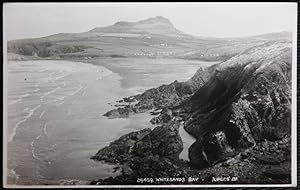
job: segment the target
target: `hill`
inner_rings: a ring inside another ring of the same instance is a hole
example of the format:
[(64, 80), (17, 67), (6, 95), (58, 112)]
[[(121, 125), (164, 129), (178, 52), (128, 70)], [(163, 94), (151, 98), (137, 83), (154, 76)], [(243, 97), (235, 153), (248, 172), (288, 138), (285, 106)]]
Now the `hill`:
[(61, 33), (41, 38), (14, 40), (8, 42), (8, 51), (9, 55), (13, 54), (17, 54), (25, 56), (30, 59), (93, 59), (101, 57), (144, 57), (155, 58), (160, 57), (191, 59), (198, 59), (212, 61), (223, 61), (251, 47), (262, 43), (271, 39), (269, 35), (273, 35), (273, 39), (290, 38), (290, 34), (286, 33), (278, 35), (274, 34), (263, 35), (258, 37), (236, 38), (203, 38), (192, 36), (180, 31), (166, 18), (159, 16), (136, 22), (129, 22), (121, 21), (106, 27), (97, 27), (87, 32), (79, 33)]

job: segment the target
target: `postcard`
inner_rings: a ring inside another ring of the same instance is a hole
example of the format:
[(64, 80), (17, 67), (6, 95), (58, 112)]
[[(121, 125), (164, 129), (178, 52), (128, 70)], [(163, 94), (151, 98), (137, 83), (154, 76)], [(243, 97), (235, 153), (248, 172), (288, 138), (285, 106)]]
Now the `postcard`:
[(4, 85), (3, 130), (3, 175), (4, 187), (11, 188), (89, 188), (200, 187), (291, 187), (297, 185), (296, 101), (297, 47), (297, 3), (164, 3), (5, 3), (3, 22)]

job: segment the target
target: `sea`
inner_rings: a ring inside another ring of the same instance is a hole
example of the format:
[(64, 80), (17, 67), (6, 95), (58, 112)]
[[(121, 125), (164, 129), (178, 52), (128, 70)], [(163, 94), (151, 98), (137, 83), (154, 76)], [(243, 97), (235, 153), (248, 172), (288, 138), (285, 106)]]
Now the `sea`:
[[(132, 115), (128, 118), (108, 119), (102, 115), (108, 111), (115, 108), (116, 102), (122, 98), (140, 93), (147, 89), (170, 83), (175, 80), (185, 81), (192, 77), (199, 67), (205, 67), (214, 64), (209, 62), (174, 59), (159, 59), (155, 60), (143, 59), (118, 58), (99, 61), (99, 65), (74, 61), (54, 60), (8, 61), (6, 67), (6, 116), (4, 128), (5, 139), (7, 143), (4, 150), (5, 173), (8, 185), (53, 185), (88, 184), (91, 180), (120, 175), (120, 171), (115, 169), (117, 165), (108, 164), (90, 159), (97, 151), (125, 134), (145, 128), (155, 128), (149, 121), (153, 117), (149, 112)], [(179, 155), (181, 159), (188, 160), (188, 147), (196, 140), (181, 128), (180, 133), (184, 143), (184, 151)]]

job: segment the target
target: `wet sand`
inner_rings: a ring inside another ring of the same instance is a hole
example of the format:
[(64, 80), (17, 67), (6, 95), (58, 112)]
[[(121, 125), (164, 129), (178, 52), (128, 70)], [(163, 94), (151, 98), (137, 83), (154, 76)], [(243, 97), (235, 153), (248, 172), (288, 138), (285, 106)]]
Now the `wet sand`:
[[(71, 180), (84, 180), (88, 181), (97, 176), (101, 178), (113, 175), (118, 175), (113, 173), (113, 166), (93, 161), (89, 157), (96, 153), (99, 148), (108, 145), (109, 142), (129, 131), (122, 129), (129, 123), (121, 120), (109, 120), (101, 115), (113, 107), (104, 102), (111, 102), (121, 98), (121, 94), (128, 95), (119, 86), (120, 77), (103, 67), (77, 63), (45, 61), (33, 62), (9, 62), (8, 87), (8, 165), (10, 173), (9, 182), (19, 184), (57, 184), (60, 179)], [(34, 91), (33, 87), (39, 89)]]

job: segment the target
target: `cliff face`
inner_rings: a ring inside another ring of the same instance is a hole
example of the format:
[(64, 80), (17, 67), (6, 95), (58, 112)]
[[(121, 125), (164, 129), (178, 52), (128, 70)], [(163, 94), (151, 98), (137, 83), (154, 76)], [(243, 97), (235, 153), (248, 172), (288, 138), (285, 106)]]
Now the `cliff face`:
[(267, 140), (273, 141), (278, 140), (290, 135), (291, 123), (291, 49), (291, 43), (284, 41), (280, 42), (269, 42), (260, 46), (255, 47), (216, 66), (214, 73), (206, 83), (186, 102), (183, 105), (184, 111), (188, 113), (184, 128), (198, 140), (189, 148), (189, 155), (191, 163), (198, 167), (205, 167), (227, 157), (238, 153), (242, 150), (253, 146), (257, 143)]
[[(213, 177), (233, 175), (239, 178), (238, 183), (290, 183), (291, 170), (291, 73), (292, 59), (291, 42), (287, 40), (276, 40), (267, 42), (249, 49), (233, 57), (226, 61), (207, 68), (200, 68), (190, 80), (180, 83), (176, 81), (170, 84), (151, 89), (142, 94), (123, 99), (126, 101), (135, 101), (139, 103), (110, 111), (104, 115), (109, 116), (122, 117), (135, 113), (156, 109), (152, 114), (157, 116), (152, 119), (150, 123), (161, 124), (153, 130), (146, 129), (137, 133), (133, 132), (121, 138), (107, 147), (99, 151), (93, 158), (99, 160), (117, 163), (129, 163), (130, 175), (126, 172), (129, 168), (123, 169), (123, 174), (115, 178), (94, 181), (90, 184), (121, 184), (126, 181), (131, 184), (136, 184), (136, 177), (181, 176), (190, 176), (195, 175), (200, 176), (203, 180), (194, 183), (203, 184), (213, 184)], [(178, 155), (182, 150), (182, 142), (177, 129), (182, 124), (187, 132), (197, 139), (189, 148), (189, 163), (177, 159)]]

